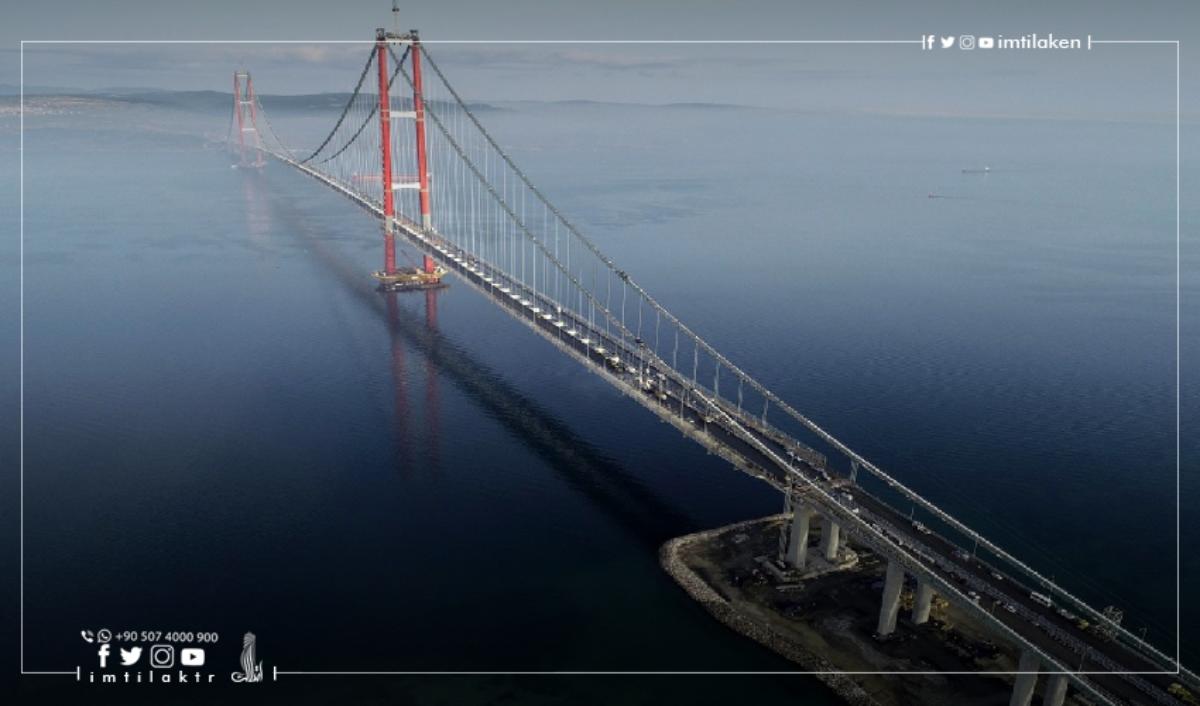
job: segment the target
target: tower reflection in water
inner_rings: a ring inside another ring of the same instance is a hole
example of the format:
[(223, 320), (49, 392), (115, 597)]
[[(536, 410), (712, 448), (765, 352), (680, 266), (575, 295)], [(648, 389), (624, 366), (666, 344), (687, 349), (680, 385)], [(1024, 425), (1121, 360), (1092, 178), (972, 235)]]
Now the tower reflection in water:
[[(404, 339), (396, 333), (402, 327), (399, 297), (412, 296), (411, 292), (384, 292), (387, 319), (391, 332), (391, 365), (394, 389), (394, 434), (396, 446), (395, 456), (398, 467), (408, 469), (415, 465), (435, 471), (440, 470), (440, 405), (439, 372), (433, 356), (424, 356), (425, 390), (423, 407), (420, 411), (425, 423), (422, 444), (415, 444), (410, 423), (414, 410), (410, 404), (408, 371)], [(430, 334), (437, 334), (437, 289), (423, 290), (425, 309), (425, 326)]]

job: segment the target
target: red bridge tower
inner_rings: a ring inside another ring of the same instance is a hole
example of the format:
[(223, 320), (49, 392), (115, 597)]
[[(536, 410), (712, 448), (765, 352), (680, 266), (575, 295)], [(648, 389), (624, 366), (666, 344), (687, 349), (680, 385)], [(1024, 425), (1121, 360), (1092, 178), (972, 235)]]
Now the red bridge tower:
[[(378, 73), (380, 134), (384, 224), (384, 270), (374, 273), (383, 289), (389, 291), (442, 287), (441, 278), (444, 273), (428, 255), (423, 256), (422, 268), (396, 268), (395, 231), (399, 224), (396, 215), (394, 191), (398, 189), (417, 189), (421, 224), (409, 223), (403, 226), (417, 228), (425, 232), (432, 231), (427, 149), (425, 127), (425, 107), (422, 93), (421, 50), (419, 36), (415, 29), (404, 35), (386, 32), (382, 27), (376, 30), (376, 61)], [(393, 141), (391, 121), (396, 118), (412, 118), (415, 124), (415, 150), (418, 173), (416, 182), (395, 182), (392, 157)], [(390, 43), (407, 44), (413, 86), (412, 111), (392, 111), (389, 92), (390, 73), (387, 67)]]
[[(233, 77), (234, 84), (233, 89), (234, 111), (238, 141), (239, 166), (260, 168), (264, 166), (264, 162), (261, 138), (257, 126), (256, 100), (251, 75), (245, 71), (235, 71)], [(252, 163), (248, 158), (246, 134), (252, 135), (251, 148), (256, 152)]]

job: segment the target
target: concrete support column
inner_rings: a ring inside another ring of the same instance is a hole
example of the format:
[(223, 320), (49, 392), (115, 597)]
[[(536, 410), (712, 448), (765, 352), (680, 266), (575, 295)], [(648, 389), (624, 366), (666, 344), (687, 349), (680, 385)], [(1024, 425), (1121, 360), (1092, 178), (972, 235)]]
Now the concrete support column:
[(1036, 686), (1037, 678), (1037, 672), (1040, 666), (1040, 660), (1034, 653), (1022, 649), (1017, 671), (1022, 673), (1016, 675), (1009, 706), (1029, 706)]
[(798, 505), (794, 509), (788, 546), (785, 558), (787, 565), (799, 569), (805, 568), (806, 563), (810, 524), (811, 519), (815, 512), (809, 505)]
[(904, 581), (905, 573), (903, 566), (894, 560), (890, 560), (888, 564), (883, 591), (882, 602), (877, 629), (877, 633), (881, 636), (889, 635), (894, 632), (899, 608), (900, 596)]
[(1067, 692), (1069, 681), (1067, 675), (1063, 674), (1057, 674), (1049, 677), (1048, 682), (1045, 689), (1043, 702), (1044, 706), (1063, 706)]
[(839, 543), (840, 526), (830, 518), (826, 517), (822, 535), (822, 540), (821, 547), (824, 558), (828, 561), (832, 562), (836, 560)]
[(932, 600), (935, 594), (934, 588), (930, 582), (924, 579), (918, 579), (917, 588), (914, 599), (913, 611), (912, 615), (913, 623), (918, 625), (926, 623), (929, 618), (932, 604)]

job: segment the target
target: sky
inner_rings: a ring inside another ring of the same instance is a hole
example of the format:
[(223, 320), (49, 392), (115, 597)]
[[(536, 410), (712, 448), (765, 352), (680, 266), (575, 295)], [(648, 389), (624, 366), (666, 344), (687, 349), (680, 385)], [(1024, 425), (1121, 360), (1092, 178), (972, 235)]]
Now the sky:
[[(921, 45), (746, 45), (729, 40), (919, 40), (924, 34), (1016, 37), (1027, 33), (1097, 39), (1180, 39), (1183, 59), (1182, 108), (1188, 119), (1200, 108), (1200, 84), (1187, 50), (1200, 31), (1200, 2), (1009, 2), (986, 5), (935, 1), (901, 3), (862, 0), (833, 3), (783, 2), (779, 0), (660, 0), (593, 2), (570, 0), (442, 0), (424, 3), (401, 2), (400, 26), (419, 29), (431, 52), (455, 75), (456, 85), (474, 100), (593, 100), (643, 102), (703, 101), (795, 109), (877, 111), (882, 113), (1166, 120), (1174, 116), (1174, 45), (1106, 45), (1089, 51), (921, 49)], [(350, 90), (377, 26), (392, 26), (389, 0), (260, 0), (192, 2), (121, 0), (100, 3), (63, 0), (52, 4), (22, 3), (6, 9), (0, 37), (0, 84), (17, 85), (20, 40), (289, 40), (290, 44), (25, 44), (25, 81), (28, 86), (93, 89), (137, 87), (226, 90), (235, 65), (254, 71), (259, 93), (301, 93)], [(702, 44), (525, 44), (521, 40), (712, 40)], [(323, 44), (323, 40), (362, 40), (365, 44)]]

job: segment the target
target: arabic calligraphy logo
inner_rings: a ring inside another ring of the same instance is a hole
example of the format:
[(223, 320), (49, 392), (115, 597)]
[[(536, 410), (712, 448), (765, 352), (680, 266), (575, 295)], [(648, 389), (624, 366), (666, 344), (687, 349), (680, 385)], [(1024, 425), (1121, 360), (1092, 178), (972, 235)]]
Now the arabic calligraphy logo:
[(256, 636), (251, 632), (247, 632), (243, 639), (243, 650), (240, 659), (242, 671), (232, 673), (231, 677), (233, 682), (240, 683), (248, 683), (259, 682), (263, 681), (262, 662), (256, 662)]

